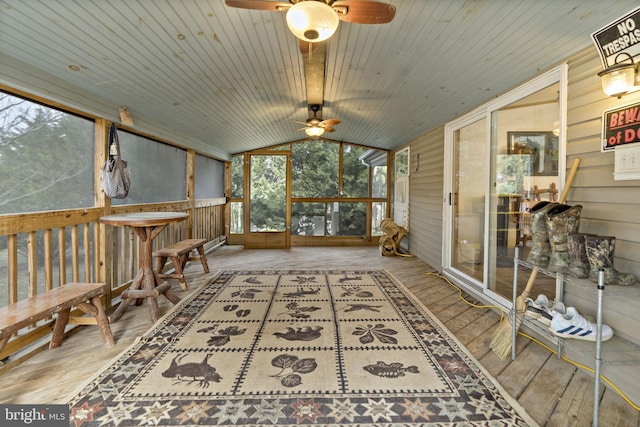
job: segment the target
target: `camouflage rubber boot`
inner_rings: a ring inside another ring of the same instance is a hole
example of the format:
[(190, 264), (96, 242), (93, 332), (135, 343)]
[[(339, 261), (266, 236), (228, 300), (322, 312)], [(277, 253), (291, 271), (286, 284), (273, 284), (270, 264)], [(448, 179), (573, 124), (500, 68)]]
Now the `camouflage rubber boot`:
[(587, 234), (583, 233), (571, 233), (568, 237), (567, 244), (568, 248), (569, 266), (567, 272), (570, 276), (583, 279), (589, 277), (590, 267), (586, 252), (586, 239)]
[(552, 208), (558, 204), (554, 202), (542, 201), (530, 208), (530, 224), (532, 247), (527, 257), (526, 261), (538, 267), (543, 268), (547, 267), (551, 251), (546, 224), (547, 212)]
[(560, 204), (551, 208), (547, 213), (546, 225), (551, 249), (551, 253), (547, 269), (551, 271), (564, 273), (568, 268), (569, 264), (568, 259), (568, 249), (567, 242), (569, 233), (578, 233), (580, 216), (582, 207), (581, 205), (570, 205)]
[(621, 285), (625, 286), (633, 284), (637, 279), (631, 274), (618, 272), (613, 266), (615, 246), (615, 237), (611, 236), (602, 236), (588, 235), (585, 237), (587, 258), (591, 267), (589, 277), (593, 282), (598, 282), (598, 271), (603, 268), (605, 275), (605, 285)]

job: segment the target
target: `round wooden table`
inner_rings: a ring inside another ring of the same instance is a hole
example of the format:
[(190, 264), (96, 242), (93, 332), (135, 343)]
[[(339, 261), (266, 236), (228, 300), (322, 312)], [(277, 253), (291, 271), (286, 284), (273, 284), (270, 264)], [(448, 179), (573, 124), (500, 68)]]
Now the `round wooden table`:
[(109, 318), (112, 323), (118, 320), (133, 300), (146, 299), (152, 321), (155, 323), (160, 317), (157, 299), (158, 295), (163, 295), (175, 305), (181, 298), (170, 292), (171, 283), (163, 282), (153, 268), (153, 240), (168, 224), (183, 221), (188, 217), (188, 213), (178, 212), (138, 212), (133, 213), (119, 214), (104, 216), (99, 219), (100, 223), (115, 226), (129, 226), (139, 237), (142, 243), (141, 248), (140, 261), (141, 267), (131, 285), (121, 296), (122, 301), (117, 308)]

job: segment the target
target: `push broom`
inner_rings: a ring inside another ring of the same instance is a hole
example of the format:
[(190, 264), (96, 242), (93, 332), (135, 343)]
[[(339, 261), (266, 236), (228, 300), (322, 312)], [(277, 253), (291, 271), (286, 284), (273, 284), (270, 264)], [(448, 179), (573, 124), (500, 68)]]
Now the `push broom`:
[[(493, 352), (501, 359), (506, 359), (512, 351), (512, 336), (514, 328), (511, 322), (515, 322), (515, 328), (516, 334), (519, 329), (523, 319), (526, 308), (526, 303), (525, 301), (528, 297), (538, 273), (539, 267), (534, 267), (531, 272), (524, 290), (521, 295), (517, 297), (515, 302), (516, 312), (514, 317), (508, 321), (502, 321), (495, 331), (491, 338), (490, 347)], [(559, 203), (565, 203), (567, 195), (580, 163), (580, 158), (574, 158), (570, 171), (559, 199)]]

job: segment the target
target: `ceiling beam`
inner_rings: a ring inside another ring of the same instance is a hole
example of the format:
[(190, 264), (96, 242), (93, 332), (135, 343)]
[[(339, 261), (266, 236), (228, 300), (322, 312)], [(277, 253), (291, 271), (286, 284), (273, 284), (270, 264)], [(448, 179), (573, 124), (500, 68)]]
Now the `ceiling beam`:
[(323, 105), (324, 86), (325, 76), (326, 46), (326, 42), (315, 43), (311, 44), (306, 42), (300, 41), (300, 50), (303, 57), (307, 99), (308, 105)]

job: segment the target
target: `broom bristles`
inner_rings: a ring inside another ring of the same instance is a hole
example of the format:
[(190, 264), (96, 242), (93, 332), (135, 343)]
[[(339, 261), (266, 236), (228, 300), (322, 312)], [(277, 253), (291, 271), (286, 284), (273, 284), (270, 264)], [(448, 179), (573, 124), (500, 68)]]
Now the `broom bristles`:
[[(513, 343), (512, 338), (512, 334), (513, 330), (511, 322), (511, 318), (507, 321), (503, 321), (494, 332), (490, 345), (490, 349), (494, 351), (498, 357), (504, 360), (508, 357), (511, 352)], [(534, 282), (537, 276), (538, 269), (534, 268), (531, 273), (524, 291), (516, 299), (515, 305), (516, 309), (516, 333), (518, 332), (527, 305), (525, 300), (528, 296)]]
[[(509, 316), (500, 323), (494, 332), (490, 344), (490, 348), (500, 359), (505, 360), (511, 355), (513, 342), (512, 341), (512, 335), (513, 329), (512, 316)], [(518, 310), (516, 314), (516, 334), (519, 329), (524, 316), (524, 311)]]

